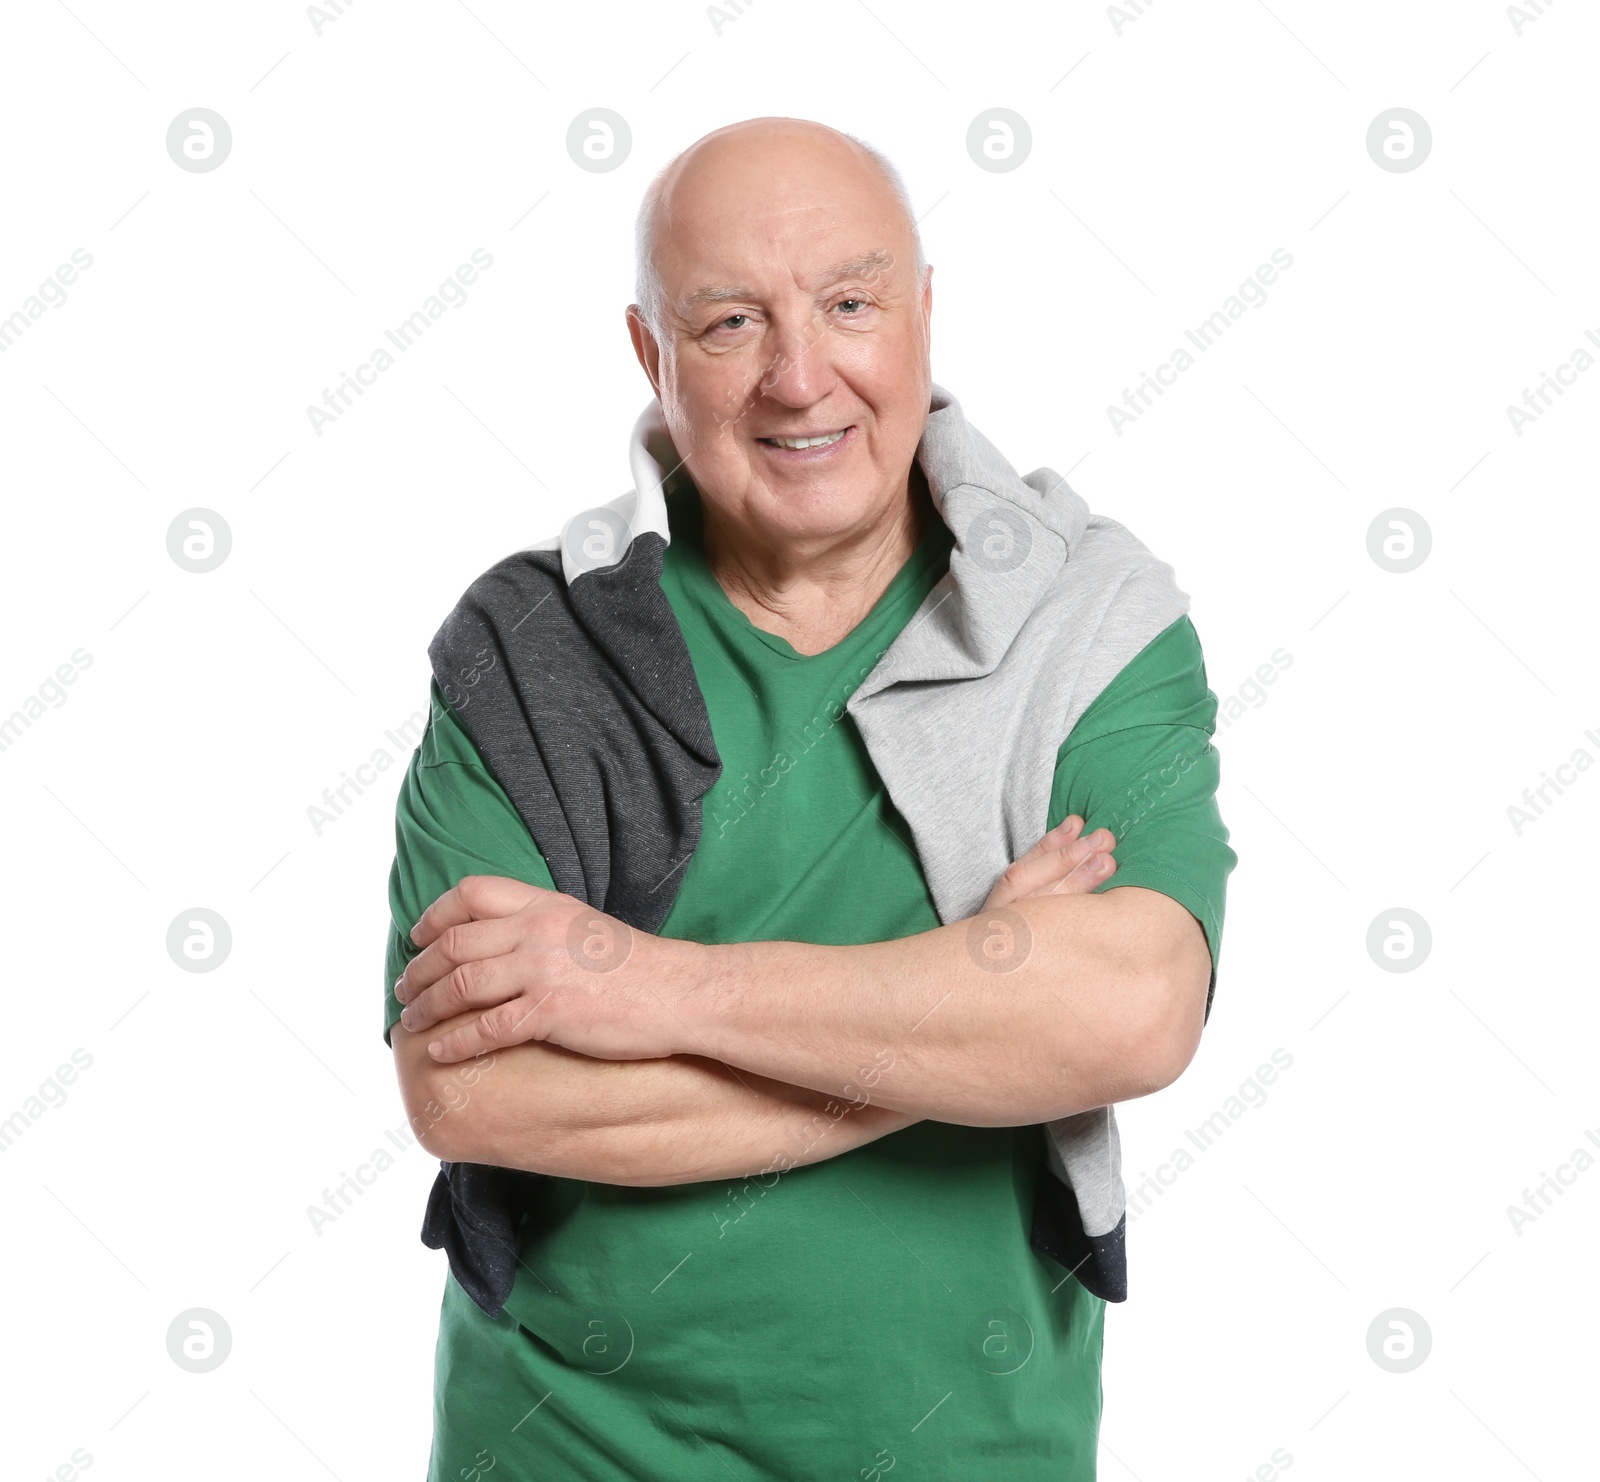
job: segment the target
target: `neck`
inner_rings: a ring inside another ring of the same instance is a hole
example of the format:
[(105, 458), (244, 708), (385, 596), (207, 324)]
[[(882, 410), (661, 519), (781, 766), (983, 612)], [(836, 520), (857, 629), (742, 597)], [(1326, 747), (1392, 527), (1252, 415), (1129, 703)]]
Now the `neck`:
[(842, 640), (871, 610), (939, 517), (921, 466), (913, 459), (901, 496), (873, 527), (842, 539), (814, 553), (796, 553), (791, 546), (758, 547), (731, 528), (718, 510), (702, 498), (702, 542), (709, 567), (732, 602), (758, 627), (783, 638), (802, 654), (816, 654)]

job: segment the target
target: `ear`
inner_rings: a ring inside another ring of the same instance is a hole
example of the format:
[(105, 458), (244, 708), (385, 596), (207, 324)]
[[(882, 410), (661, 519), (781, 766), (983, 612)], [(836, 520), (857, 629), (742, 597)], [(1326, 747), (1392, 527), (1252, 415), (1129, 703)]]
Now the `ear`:
[(630, 336), (636, 355), (650, 382), (654, 394), (659, 400), (660, 394), (659, 364), (660, 360), (660, 349), (654, 335), (642, 318), (637, 304), (630, 304), (625, 311)]

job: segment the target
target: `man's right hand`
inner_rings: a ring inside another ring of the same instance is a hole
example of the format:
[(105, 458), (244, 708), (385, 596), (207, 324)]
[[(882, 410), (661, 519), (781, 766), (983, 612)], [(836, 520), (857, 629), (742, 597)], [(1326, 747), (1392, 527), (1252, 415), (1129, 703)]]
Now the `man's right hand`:
[(1088, 894), (1113, 874), (1117, 865), (1112, 854), (1116, 841), (1108, 829), (1098, 829), (1086, 839), (1078, 837), (1084, 821), (1079, 815), (1070, 815), (1002, 873), (983, 905), (984, 910), (1005, 906), (1019, 899), (1056, 894)]

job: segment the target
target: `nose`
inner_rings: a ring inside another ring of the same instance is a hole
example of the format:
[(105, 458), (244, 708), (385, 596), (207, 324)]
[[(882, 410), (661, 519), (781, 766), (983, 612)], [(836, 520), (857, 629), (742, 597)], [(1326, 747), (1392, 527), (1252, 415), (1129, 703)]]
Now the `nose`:
[(825, 324), (820, 314), (803, 322), (794, 321), (776, 326), (772, 339), (772, 356), (761, 376), (760, 390), (763, 397), (787, 406), (800, 409), (816, 404), (834, 389), (837, 378), (831, 359), (831, 347)]

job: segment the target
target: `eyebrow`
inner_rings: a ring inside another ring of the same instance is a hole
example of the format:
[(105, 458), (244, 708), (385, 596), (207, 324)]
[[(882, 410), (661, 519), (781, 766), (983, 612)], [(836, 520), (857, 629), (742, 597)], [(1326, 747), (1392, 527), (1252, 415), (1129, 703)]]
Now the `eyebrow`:
[[(836, 264), (819, 275), (813, 289), (818, 292), (843, 280), (854, 277), (873, 276), (892, 267), (895, 258), (888, 250), (880, 249), (874, 252), (864, 253)], [(756, 291), (744, 285), (713, 284), (700, 287), (684, 302), (686, 308), (691, 310), (702, 304), (760, 297)]]

